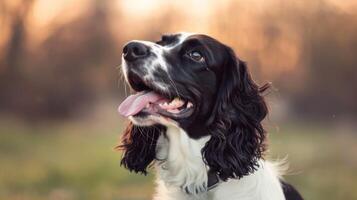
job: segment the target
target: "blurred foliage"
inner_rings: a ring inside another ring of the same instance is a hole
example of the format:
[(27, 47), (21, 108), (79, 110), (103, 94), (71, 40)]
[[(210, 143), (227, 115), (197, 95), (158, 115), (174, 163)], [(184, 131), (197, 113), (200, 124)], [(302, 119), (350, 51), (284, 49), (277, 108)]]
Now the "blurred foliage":
[[(289, 114), (303, 118), (313, 118), (333, 120), (332, 116), (355, 119), (357, 114), (356, 93), (357, 59), (355, 55), (357, 44), (357, 7), (352, 0), (338, 1), (334, 0), (300, 1), (285, 1), (281, 0), (259, 1), (190, 1), (169, 2), (161, 0), (148, 1), (144, 0), (124, 0), (112, 1), (86, 0), (50, 2), (41, 0), (3, 0), (0, 4), (0, 25), (2, 30), (0, 40), (0, 111), (32, 120), (51, 119), (64, 119), (75, 115), (79, 110), (92, 106), (98, 99), (121, 96), (124, 92), (123, 85), (119, 78), (117, 67), (120, 63), (121, 48), (126, 41), (133, 39), (155, 40), (159, 38), (161, 33), (184, 31), (205, 33), (213, 36), (235, 48), (240, 57), (247, 61), (255, 78), (261, 83), (272, 80), (280, 95), (289, 106)], [(186, 9), (188, 4), (192, 9)]]
[[(117, 86), (114, 82), (117, 78), (115, 71), (115, 67), (119, 62), (119, 54), (115, 48), (115, 44), (108, 30), (105, 3), (99, 1), (95, 1), (87, 12), (65, 24), (54, 27), (49, 35), (34, 49), (28, 49), (27, 45), (30, 39), (26, 37), (26, 19), (28, 15), (24, 14), (19, 17), (15, 16), (10, 18), (14, 24), (10, 30), (10, 35), (9, 40), (5, 48), (6, 51), (3, 60), (0, 64), (1, 68), (0, 88), (1, 92), (0, 105), (0, 110), (18, 114), (30, 119), (66, 118), (71, 116), (80, 107), (82, 107), (96, 100), (99, 94), (101, 95), (105, 94), (104, 89), (107, 93)], [(22, 10), (28, 10), (33, 1), (23, 1), (27, 4), (20, 4), (17, 9)]]

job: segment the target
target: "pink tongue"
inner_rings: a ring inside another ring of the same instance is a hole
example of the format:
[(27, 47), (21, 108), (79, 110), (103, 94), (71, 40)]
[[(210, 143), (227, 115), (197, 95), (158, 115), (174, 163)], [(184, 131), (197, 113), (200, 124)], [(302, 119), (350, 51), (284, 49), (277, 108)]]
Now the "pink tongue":
[(138, 113), (145, 108), (145, 106), (149, 103), (154, 103), (162, 99), (164, 98), (152, 91), (150, 92), (142, 92), (128, 96), (119, 106), (118, 111), (120, 114), (126, 117), (134, 115)]

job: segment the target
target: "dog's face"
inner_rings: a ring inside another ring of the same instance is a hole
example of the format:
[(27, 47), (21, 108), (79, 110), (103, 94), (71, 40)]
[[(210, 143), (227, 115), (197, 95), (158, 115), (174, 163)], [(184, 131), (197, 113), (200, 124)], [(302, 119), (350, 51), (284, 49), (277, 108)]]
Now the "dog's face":
[(146, 173), (146, 169), (156, 157), (156, 143), (160, 135), (164, 133), (167, 126), (176, 126), (185, 131), (191, 139), (197, 139), (203, 136), (209, 136), (209, 140), (202, 149), (202, 159), (212, 171), (216, 172), (223, 181), (229, 178), (239, 178), (252, 172), (256, 169), (258, 159), (262, 156), (264, 149), (265, 132), (261, 123), (267, 113), (267, 108), (261, 92), (267, 89), (267, 85), (260, 88), (254, 83), (244, 62), (237, 58), (233, 50), (220, 42), (206, 35), (194, 34), (176, 34), (163, 36), (159, 42), (132, 41), (125, 45), (123, 53), (122, 69), (127, 82), (136, 93), (125, 99), (119, 107), (119, 112), (133, 121), (128, 127), (124, 135), (121, 147), (124, 151), (124, 156), (121, 163), (131, 171)]
[(205, 128), (205, 123), (212, 111), (224, 65), (229, 55), (225, 46), (213, 38), (203, 35), (179, 34), (162, 36), (161, 40), (156, 42), (138, 41), (132, 41), (126, 44), (123, 50), (122, 61), (123, 72), (126, 79), (130, 86), (135, 90), (136, 94), (130, 96), (122, 104), (119, 109), (122, 114), (130, 118), (136, 125), (149, 126), (157, 123), (166, 125), (171, 123), (187, 130), (191, 137), (197, 137), (208, 134)]

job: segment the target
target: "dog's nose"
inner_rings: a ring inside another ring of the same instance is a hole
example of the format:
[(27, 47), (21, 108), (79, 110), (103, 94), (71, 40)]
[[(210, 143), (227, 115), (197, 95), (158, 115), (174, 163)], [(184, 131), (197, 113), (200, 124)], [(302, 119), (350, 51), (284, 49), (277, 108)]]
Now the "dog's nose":
[(149, 49), (145, 44), (138, 42), (129, 42), (123, 49), (123, 55), (125, 60), (128, 61), (134, 61), (140, 58), (142, 58), (148, 55), (149, 53)]

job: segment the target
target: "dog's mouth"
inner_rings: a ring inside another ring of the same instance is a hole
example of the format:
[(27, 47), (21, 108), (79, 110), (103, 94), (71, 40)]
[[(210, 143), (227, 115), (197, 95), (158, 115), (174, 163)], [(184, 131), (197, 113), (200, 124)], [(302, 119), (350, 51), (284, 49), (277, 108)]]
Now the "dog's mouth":
[(167, 94), (158, 89), (152, 83), (146, 82), (141, 78), (135, 74), (129, 74), (128, 78), (130, 86), (134, 89), (135, 93), (127, 97), (120, 105), (118, 109), (119, 113), (125, 117), (136, 116), (143, 114), (160, 115), (174, 119), (183, 118), (190, 116), (193, 112), (193, 103), (180, 97)]

